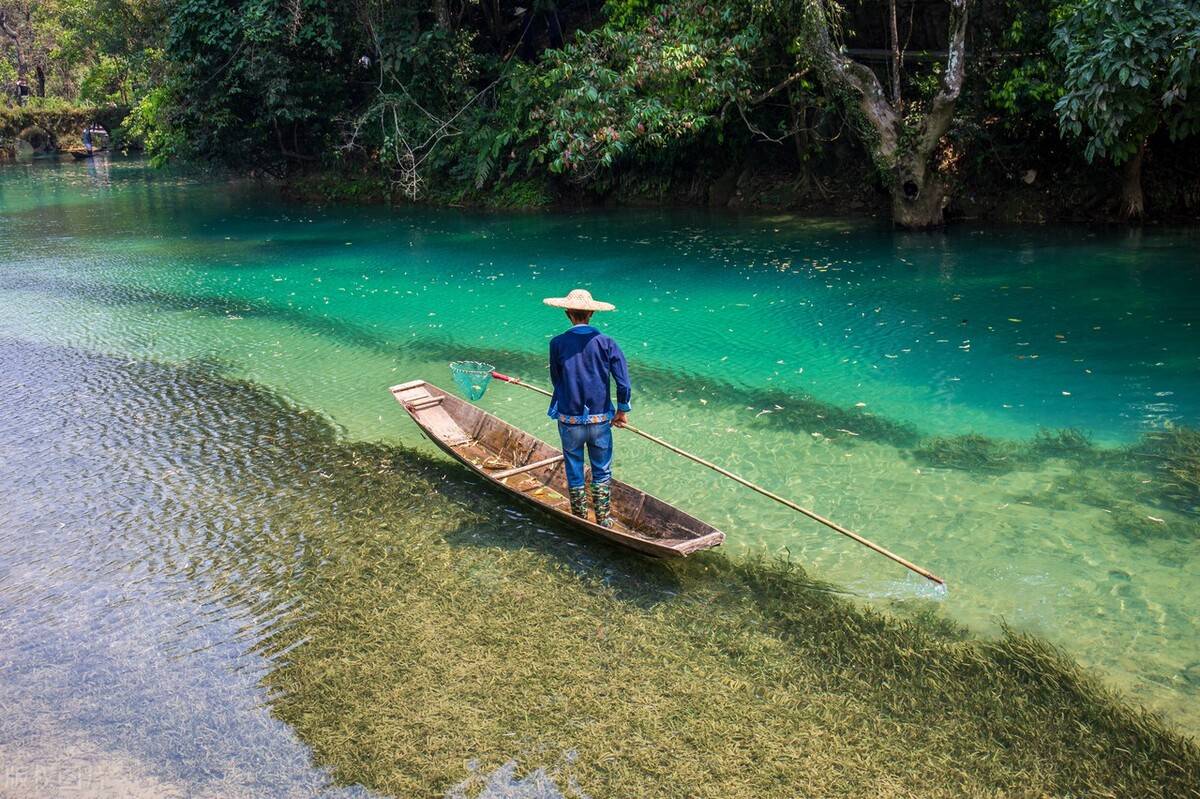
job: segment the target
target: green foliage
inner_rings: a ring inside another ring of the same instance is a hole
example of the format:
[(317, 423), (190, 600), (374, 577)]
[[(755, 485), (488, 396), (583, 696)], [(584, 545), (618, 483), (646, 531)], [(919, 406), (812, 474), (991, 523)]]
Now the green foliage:
[[(846, 119), (861, 128), (868, 153), (876, 137), (848, 89), (818, 85), (812, 57), (817, 23), (839, 41), (863, 34), (840, 28), (864, 21), (864, 7), (799, 0), (678, 0), (619, 0), (574, 6), (516, 0), (418, 2), (306, 0), (0, 0), (19, 17), (27, 80), (35, 64), (44, 70), (48, 98), (31, 101), (42, 106), (61, 101), (137, 107), (132, 125), (158, 162), (188, 157), (292, 175), (316, 167), (373, 168), (394, 195), (454, 198), (498, 196), (509, 182), (548, 187), (558, 175), (594, 190), (640, 181), (649, 186), (740, 159), (751, 142), (773, 141), (800, 170)], [(1182, 139), (1200, 126), (1194, 93), (1200, 67), (1200, 5), (1186, 0), (1002, 0), (973, 12), (968, 83), (951, 136), (954, 154), (1010, 172), (1011, 164), (1027, 162), (1029, 151), (1060, 162), (1077, 140), (1087, 157), (1128, 158), (1156, 128)], [(939, 64), (904, 68), (905, 148), (939, 85)], [(11, 48), (0, 46), (0, 84), (17, 77)], [(887, 186), (896, 165), (879, 160), (880, 173)], [(1058, 127), (1072, 140), (1059, 144)]]
[[(144, 136), (169, 145), (155, 154), (165, 157), (180, 151), (181, 136), (187, 138), (187, 151), (201, 158), (276, 169), (291, 160), (315, 160), (316, 153), (325, 151), (333, 138), (334, 117), (345, 105), (336, 101), (344, 92), (344, 79), (352, 60), (346, 44), (336, 33), (352, 29), (351, 9), (325, 0), (303, 0), (283, 5), (263, 0), (228, 2), (217, 0), (181, 0), (173, 7), (166, 47), (171, 59), (164, 91), (151, 103), (155, 106), (142, 116)], [(156, 125), (167, 126), (157, 136), (151, 128)]]
[(658, 4), (655, 0), (610, 0), (604, 4), (604, 11), (612, 26), (616, 29), (629, 29), (638, 27), (655, 9)]
[(540, 177), (536, 178), (498, 180), (479, 190), (467, 184), (458, 184), (457, 190), (450, 192), (431, 192), (432, 197), (435, 201), (454, 206), (467, 206), (497, 210), (530, 210), (543, 208), (551, 204), (553, 198), (544, 179)]
[(541, 207), (549, 204), (550, 199), (545, 186), (542, 182), (534, 180), (522, 180), (507, 183), (498, 188), (490, 203), (491, 206), (499, 208), (520, 208), (524, 209)]
[(38, 97), (34, 96), (27, 99), (24, 108), (33, 111), (70, 112), (81, 108), (78, 103), (56, 96)]
[(187, 133), (174, 124), (171, 116), (176, 100), (167, 87), (159, 87), (145, 94), (131, 110), (125, 124), (127, 134), (140, 141), (154, 166), (162, 166), (169, 162), (192, 154)]
[(18, 36), (15, 43), (7, 36), (0, 36), (0, 85), (6, 85), (17, 78), (15, 47), (19, 45), (26, 64), (24, 76), (35, 96), (42, 88), (36, 77), (39, 69), (44, 82), (46, 97), (38, 100), (56, 99), (68, 102), (112, 102), (127, 106), (156, 79), (152, 63), (165, 35), (164, 0), (3, 0), (0, 5), (9, 26)]
[(286, 195), (291, 199), (307, 202), (340, 204), (379, 203), (388, 198), (388, 187), (386, 181), (374, 170), (368, 173), (339, 169), (328, 169), (321, 171), (298, 175), (289, 181), (286, 187)]
[(128, 97), (128, 90), (125, 66), (117, 59), (102, 53), (97, 64), (89, 70), (80, 87), (80, 97), (86, 102), (94, 103), (115, 102), (120, 96)]
[(1056, 106), (1062, 131), (1085, 140), (1085, 156), (1090, 160), (1103, 156), (1119, 163), (1133, 156), (1148, 136), (1163, 125), (1174, 140), (1193, 134), (1200, 126), (1200, 98), (1188, 95), (1200, 82), (1200, 5), (1190, 0), (1079, 0), (1068, 5), (1055, 31), (1054, 50), (1062, 62), (1065, 76), (1063, 95)]
[[(543, 191), (545, 174), (562, 174), (594, 186), (602, 185), (617, 166), (640, 159), (672, 160), (695, 144), (720, 147), (732, 124), (744, 131), (760, 125), (776, 134), (786, 134), (785, 116), (755, 113), (761, 87), (786, 75), (784, 68), (795, 60), (784, 24), (770, 37), (761, 32), (773, 9), (744, 2), (715, 5), (697, 0), (686, 0), (635, 20), (632, 15), (578, 36), (562, 48), (547, 50), (531, 63), (480, 54), (480, 39), (466, 30), (420, 29), (418, 12), (398, 6), (377, 14), (371, 26), (380, 56), (378, 86), (352, 124), (351, 143), (390, 174), (395, 189), (404, 195), (496, 196), (486, 187), (540, 176), (535, 182)], [(463, 189), (456, 193), (427, 185), (427, 176), (448, 178)], [(798, 97), (812, 86), (797, 79), (788, 86)]]
[(18, 78), (16, 67), (14, 63), (7, 59), (0, 59), (0, 86), (4, 86), (12, 84)]
[(980, 72), (984, 72), (987, 97), (991, 106), (1005, 115), (1005, 121), (1010, 130), (1026, 132), (1032, 124), (1048, 127), (1053, 126), (1053, 108), (1062, 93), (1062, 77), (1059, 65), (1049, 50), (1053, 34), (1052, 21), (1060, 13), (1058, 0), (1009, 0), (1004, 6), (1005, 25), (999, 33), (996, 48), (1001, 54), (992, 61), (993, 67), (986, 61), (979, 65)]
[(66, 32), (60, 43), (60, 55), (81, 64), (82, 74), (79, 89), (81, 98), (93, 102), (116, 102), (127, 106), (161, 81), (164, 61), (163, 47), (167, 22), (166, 4), (159, 0), (70, 0), (70, 12), (64, 17)]
[(751, 5), (735, 2), (719, 6), (700, 0), (687, 0), (660, 8), (636, 30), (625, 30), (614, 24), (582, 36), (562, 49), (545, 53), (538, 81), (550, 96), (547, 104), (534, 110), (533, 118), (542, 123), (544, 131), (536, 151), (537, 160), (546, 162), (550, 171), (585, 180), (631, 155), (661, 152), (688, 144), (707, 134), (720, 138), (727, 113), (735, 113), (738, 105), (749, 105), (758, 86), (751, 59), (765, 44)]
[(486, 71), (486, 59), (472, 49), (472, 34), (437, 28), (421, 31), (413, 19), (403, 24), (394, 18), (378, 44), (378, 87), (366, 108), (353, 122), (353, 144), (371, 155), (378, 165), (390, 174), (409, 197), (415, 198), (422, 192), (423, 172), (440, 171), (474, 160), (473, 169), (460, 177), (481, 186), (489, 174), (495, 157), (470, 159), (462, 146), (441, 146), (446, 139), (457, 139), (465, 134), (477, 153), (493, 150), (494, 141), (480, 139), (485, 130), (479, 114), (485, 106), (475, 104), (483, 98), (476, 85)]

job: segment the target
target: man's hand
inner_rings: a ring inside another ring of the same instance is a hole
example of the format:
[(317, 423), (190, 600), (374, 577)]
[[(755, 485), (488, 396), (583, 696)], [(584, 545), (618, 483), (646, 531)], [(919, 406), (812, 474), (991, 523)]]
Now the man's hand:
[(627, 415), (625, 411), (617, 411), (614, 416), (612, 422), (613, 426), (618, 427), (625, 427), (627, 423)]

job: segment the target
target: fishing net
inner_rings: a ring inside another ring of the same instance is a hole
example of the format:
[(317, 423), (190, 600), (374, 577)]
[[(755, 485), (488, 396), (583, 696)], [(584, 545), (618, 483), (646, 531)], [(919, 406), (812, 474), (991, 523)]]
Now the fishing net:
[(450, 368), (453, 379), (463, 394), (470, 400), (474, 401), (479, 399), (483, 396), (492, 377), (493, 366), (486, 363), (471, 361), (459, 361), (450, 363)]

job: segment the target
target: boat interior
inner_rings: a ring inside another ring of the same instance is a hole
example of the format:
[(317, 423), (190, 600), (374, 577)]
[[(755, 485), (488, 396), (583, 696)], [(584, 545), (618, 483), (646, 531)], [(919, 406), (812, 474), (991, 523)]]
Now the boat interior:
[[(532, 501), (570, 515), (566, 481), (561, 452), (535, 437), (484, 412), (473, 405), (421, 380), (394, 387), (392, 392), (434, 440), (484, 475)], [(616, 523), (611, 532), (669, 546), (712, 534), (715, 530), (649, 495), (614, 479), (612, 486), (612, 513)], [(588, 521), (595, 523), (590, 509)]]

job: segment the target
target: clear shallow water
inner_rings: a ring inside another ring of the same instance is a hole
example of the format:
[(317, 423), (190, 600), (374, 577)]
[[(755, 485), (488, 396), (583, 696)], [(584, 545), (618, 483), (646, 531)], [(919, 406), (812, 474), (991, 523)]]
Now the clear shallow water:
[[(848, 586), (869, 601), (926, 600), (984, 634), (1001, 620), (1045, 636), (1187, 729), (1200, 730), (1198, 516), (1135, 496), (1146, 474), (1055, 457), (1005, 473), (938, 468), (916, 454), (928, 437), (976, 433), (1001, 441), (1026, 441), (1041, 428), (1078, 427), (1112, 450), (1168, 423), (1200, 425), (1199, 236), (1186, 231), (991, 230), (907, 236), (852, 222), (645, 212), (494, 216), (451, 211), (323, 210), (282, 204), (253, 187), (191, 181), (117, 161), (0, 170), (0, 287), (7, 388), (0, 400), (5, 502), (0, 512), (0, 651), (20, 653), (5, 684), (20, 729), (55, 705), (77, 707), (54, 734), (89, 764), (141, 757), (140, 773), (217, 796), (252, 785), (277, 792), (317, 790), (325, 777), (308, 767), (302, 745), (264, 710), (257, 678), (271, 663), (250, 646), (272, 617), (252, 601), (206, 606), (238, 583), (257, 584), (255, 568), (218, 554), (234, 549), (275, 482), (254, 483), (260, 464), (244, 453), (273, 411), (195, 409), (204, 371), (118, 378), (123, 363), (198, 364), (250, 381), (335, 425), (345, 441), (403, 443), (431, 453), (385, 392), (388, 385), (421, 376), (448, 385), (447, 360), (470, 356), (544, 383), (544, 347), (563, 325), (539, 300), (583, 284), (621, 309), (602, 321), (632, 359), (636, 423), (830, 516), (945, 576), (952, 587), (944, 598), (882, 558), (639, 440), (620, 439), (617, 466), (624, 477), (724, 528), (730, 550), (788, 552), (816, 576)], [(226, 755), (148, 748), (102, 731), (151, 719), (168, 729), (210, 724)], [(541, 397), (495, 385), (480, 404), (552, 441)], [(210, 481), (171, 482), (188, 456), (214, 470)], [(270, 768), (245, 760), (235, 769), (202, 764), (238, 760), (247, 746), (271, 753)], [(10, 728), (0, 743), (31, 763), (38, 753)], [(1152, 517), (1172, 533), (1146, 538), (1121, 526)], [(106, 691), (125, 697), (117, 706), (93, 706)]]

